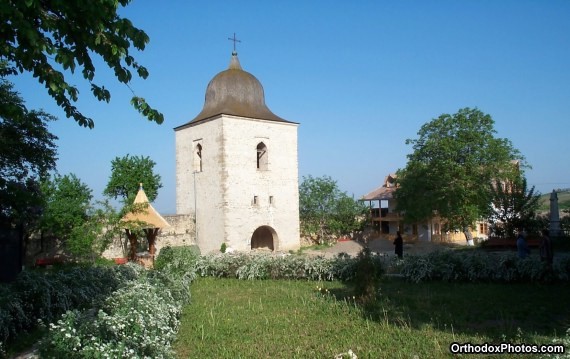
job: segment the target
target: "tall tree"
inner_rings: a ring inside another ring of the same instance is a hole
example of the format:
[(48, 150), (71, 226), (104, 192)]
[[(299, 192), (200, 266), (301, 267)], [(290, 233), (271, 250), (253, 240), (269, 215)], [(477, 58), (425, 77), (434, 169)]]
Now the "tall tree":
[(336, 182), (331, 177), (327, 176), (316, 178), (309, 176), (303, 178), (299, 189), (301, 230), (304, 235), (317, 235), (317, 243), (321, 244), (328, 241), (329, 237), (347, 234), (353, 231), (361, 229), (365, 218), (366, 207), (360, 202), (356, 201), (340, 190)]
[(40, 223), (42, 229), (49, 232), (57, 237), (66, 240), (71, 236), (74, 229), (84, 225), (88, 218), (88, 211), (90, 207), (92, 196), (91, 189), (76, 176), (72, 174), (62, 176), (56, 174), (53, 177), (43, 181), (41, 187), (45, 202), (44, 211)]
[[(95, 74), (94, 57), (100, 57), (113, 72), (118, 81), (128, 86), (133, 76), (132, 70), (142, 79), (148, 78), (148, 70), (139, 64), (131, 54), (131, 47), (143, 51), (149, 39), (145, 32), (135, 27), (129, 20), (118, 15), (118, 8), (127, 6), (131, 0), (52, 1), (34, 0), (3, 0), (0, 4), (0, 60), (8, 61), (10, 74), (29, 72), (45, 87), (48, 93), (65, 112), (68, 118), (72, 118), (82, 126), (93, 128), (94, 121), (80, 112), (73, 103), (77, 101), (79, 92), (77, 88), (69, 83), (61, 70), (73, 73), (79, 68), (83, 77), (91, 86), (91, 92), (97, 100), (109, 102), (111, 94), (105, 87), (94, 82)], [(148, 105), (145, 99), (132, 94), (131, 105), (150, 120), (159, 123), (163, 123), (163, 115)]]
[(95, 261), (119, 235), (122, 231), (121, 215), (106, 201), (97, 203), (96, 206), (90, 205), (87, 211), (87, 220), (80, 225), (73, 228), (65, 244), (68, 250), (79, 259)]
[(144, 190), (150, 202), (154, 201), (158, 194), (158, 189), (162, 187), (160, 174), (154, 174), (154, 167), (156, 163), (148, 157), (138, 156), (131, 156), (128, 154), (122, 158), (116, 157), (112, 162), (112, 172), (108, 183), (104, 191), (104, 194), (115, 199), (120, 198), (126, 206), (132, 204), (139, 188), (140, 183), (144, 185)]
[(536, 215), (536, 211), (539, 207), (540, 193), (535, 193), (535, 187), (527, 188), (527, 179), (523, 176), (519, 176), (509, 181), (493, 184), (492, 189), (492, 205), (489, 219), (494, 233), (503, 236), (514, 236), (517, 229), (521, 228), (530, 229)]
[(28, 110), (17, 92), (13, 91), (13, 85), (4, 79), (0, 79), (0, 222), (1, 226), (23, 225), (35, 220), (41, 212), (42, 198), (39, 188), (40, 179), (46, 176), (56, 165), (57, 147), (55, 143), (57, 137), (50, 133), (47, 128), (47, 123), (55, 118), (41, 111)]
[(512, 145), (508, 139), (495, 137), (494, 122), (490, 115), (484, 113), (477, 109), (464, 108), (452, 115), (444, 114), (423, 125), (418, 132), (419, 138), (406, 140), (406, 144), (413, 145), (413, 152), (409, 155), (406, 167), (398, 172), (398, 187), (395, 193), (397, 200), (397, 210), (405, 213), (405, 220), (411, 222), (419, 222), (437, 215), (445, 220), (449, 229), (462, 231), (468, 243), (472, 244), (471, 228), (477, 220), (487, 217), (492, 199), (491, 184), (497, 180), (510, 179), (517, 172), (511, 161), (518, 160), (523, 165), (524, 158)]
[(70, 254), (74, 255), (76, 260), (89, 260), (94, 261), (122, 231), (121, 215), (107, 202), (92, 203), (92, 190), (74, 174), (64, 175), (65, 176), (55, 175), (46, 180), (42, 181), (41, 190), (44, 200), (44, 209), (39, 224), (42, 230), (63, 240), (63, 244)]

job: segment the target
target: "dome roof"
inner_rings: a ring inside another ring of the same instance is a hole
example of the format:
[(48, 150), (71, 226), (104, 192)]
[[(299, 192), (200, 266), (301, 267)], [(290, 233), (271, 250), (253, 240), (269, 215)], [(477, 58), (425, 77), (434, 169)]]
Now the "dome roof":
[(266, 106), (263, 87), (256, 77), (242, 69), (235, 51), (231, 58), (230, 64), (228, 69), (217, 74), (209, 83), (207, 87), (204, 106), (201, 112), (191, 121), (187, 125), (193, 124), (221, 114), (283, 122), (289, 122), (277, 116)]

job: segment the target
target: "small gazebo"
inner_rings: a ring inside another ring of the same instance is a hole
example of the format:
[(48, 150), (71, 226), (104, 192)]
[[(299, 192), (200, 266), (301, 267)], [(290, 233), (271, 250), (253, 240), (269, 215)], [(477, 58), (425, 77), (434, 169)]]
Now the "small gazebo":
[(168, 222), (153, 208), (148, 199), (141, 183), (137, 194), (133, 203), (133, 208), (121, 220), (130, 244), (129, 260), (133, 261), (137, 259), (136, 251), (137, 245), (137, 234), (142, 229), (148, 242), (148, 250), (151, 257), (154, 258), (155, 252), (155, 243), (159, 230), (169, 226)]

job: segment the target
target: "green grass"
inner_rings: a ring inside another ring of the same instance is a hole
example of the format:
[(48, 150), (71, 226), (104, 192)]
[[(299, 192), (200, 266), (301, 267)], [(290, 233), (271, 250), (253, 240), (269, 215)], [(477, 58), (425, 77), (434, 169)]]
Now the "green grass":
[[(321, 283), (301, 281), (243, 281), (232, 279), (201, 278), (192, 285), (192, 303), (184, 309), (181, 326), (175, 348), (180, 358), (332, 358), (351, 349), (359, 358), (435, 358), (452, 357), (448, 347), (454, 341), (465, 343), (501, 342), (550, 343), (554, 336), (563, 334), (570, 325), (570, 309), (566, 304), (570, 299), (570, 291), (567, 285), (551, 285), (519, 284), (515, 285), (427, 283), (413, 284), (394, 279), (383, 279), (379, 300), (363, 308), (353, 300), (351, 289), (338, 282)], [(319, 291), (316, 286), (324, 286), (329, 292)]]

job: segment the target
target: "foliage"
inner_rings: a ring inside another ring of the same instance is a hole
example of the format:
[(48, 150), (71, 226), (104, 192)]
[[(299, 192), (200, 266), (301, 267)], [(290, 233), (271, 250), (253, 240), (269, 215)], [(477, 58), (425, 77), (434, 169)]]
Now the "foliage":
[(407, 139), (405, 143), (413, 145), (413, 153), (408, 156), (408, 163), (404, 169), (398, 171), (397, 188), (395, 195), (397, 199), (397, 210), (405, 213), (405, 220), (409, 222), (419, 222), (437, 215), (446, 221), (448, 230), (460, 230), (464, 232), (467, 240), (472, 240), (469, 228), (482, 217), (487, 217), (491, 200), (491, 184), (511, 178), (518, 169), (512, 164), (513, 160), (524, 160), (508, 139), (495, 137), (494, 121), (490, 116), (477, 109), (464, 108), (452, 115), (444, 114), (423, 125), (418, 132), (419, 139)]
[(496, 236), (507, 237), (515, 236), (517, 229), (523, 228), (527, 230), (531, 227), (537, 211), (540, 197), (539, 193), (535, 194), (535, 187), (528, 189), (525, 176), (519, 176), (510, 181), (503, 183), (494, 184), (491, 189), (492, 195), (492, 203), (491, 212), (489, 220), (491, 224), (491, 230)]
[(69, 238), (75, 228), (82, 226), (88, 219), (87, 212), (92, 198), (91, 189), (75, 175), (71, 174), (62, 176), (57, 174), (52, 177), (42, 181), (40, 188), (43, 194), (45, 203), (44, 211), (40, 220), (40, 227), (44, 230), (64, 240)]
[(160, 174), (154, 174), (154, 167), (156, 163), (148, 157), (138, 156), (131, 156), (128, 154), (121, 158), (117, 157), (111, 162), (112, 168), (111, 176), (103, 194), (116, 199), (121, 198), (124, 204), (128, 205), (132, 204), (141, 183), (143, 184), (145, 192), (150, 202), (154, 201), (158, 194), (158, 189), (162, 187)]
[(317, 235), (317, 244), (327, 242), (329, 237), (334, 236), (338, 236), (362, 229), (365, 219), (366, 208), (363, 203), (356, 201), (338, 188), (337, 183), (328, 176), (316, 178), (309, 176), (304, 177), (299, 189), (301, 232), (305, 235), (309, 236), (315, 234)]
[[(55, 168), (57, 155), (55, 142), (58, 138), (50, 133), (47, 127), (48, 122), (56, 118), (41, 111), (28, 110), (17, 92), (13, 91), (13, 85), (4, 79), (0, 79), (0, 224), (24, 224), (37, 218), (41, 212), (41, 194), (39, 190), (39, 180), (47, 175), (49, 171)], [(4, 67), (0, 63), (0, 70)], [(0, 28), (9, 25), (3, 24)]]
[(120, 213), (115, 210), (106, 200), (102, 202), (97, 202), (95, 206), (89, 206), (87, 214), (87, 220), (83, 222), (80, 226), (74, 227), (68, 239), (65, 244), (68, 250), (79, 259), (88, 259), (94, 262), (108, 247), (116, 238), (120, 238), (120, 234), (122, 231), (122, 226)]
[(76, 267), (55, 271), (23, 271), (14, 282), (0, 287), (0, 343), (6, 343), (15, 339), (21, 333), (35, 328), (39, 320), (46, 322), (51, 322), (68, 310), (87, 308), (102, 300), (112, 292), (140, 274), (137, 267), (128, 265), (117, 267)]
[(363, 248), (358, 254), (354, 268), (354, 276), (351, 281), (354, 285), (354, 294), (364, 303), (368, 303), (376, 299), (380, 286), (380, 281), (384, 272), (384, 270), (381, 264), (371, 252), (369, 248)]
[(166, 272), (172, 275), (181, 275), (191, 270), (198, 260), (200, 256), (200, 251), (199, 246), (193, 245), (191, 246), (181, 246), (173, 247), (169, 246), (161, 248), (159, 253), (154, 262), (154, 269), (160, 271)]
[(562, 212), (566, 215), (564, 215), (560, 218), (560, 222), (561, 228), (565, 233), (570, 233), (570, 209), (566, 209)]
[(179, 323), (178, 318), (180, 314), (181, 303), (176, 303), (169, 291), (158, 285), (154, 285), (144, 280), (139, 280), (130, 283), (109, 296), (95, 317), (91, 312), (82, 313), (75, 311), (68, 312), (56, 323), (50, 323), (48, 337), (42, 342), (41, 354), (50, 357), (65, 357), (69, 358), (102, 357), (124, 358), (129, 357), (170, 358), (174, 357), (170, 344), (175, 338)]
[(547, 216), (543, 215), (536, 215), (536, 214), (532, 217), (525, 219), (523, 228), (528, 235), (531, 236), (541, 237), (543, 229), (548, 229), (550, 225), (550, 220)]
[(567, 349), (565, 354), (552, 354), (548, 356), (549, 358), (560, 359), (566, 359), (570, 358), (570, 352), (568, 352), (568, 348), (570, 348), (570, 328), (568, 328), (566, 332), (564, 337), (560, 338), (557, 338), (552, 341), (554, 345), (564, 345), (562, 346)]
[(433, 252), (425, 255), (408, 255), (401, 265), (401, 272), (406, 279), (413, 282), (432, 281), (475, 282), (498, 282), (502, 283), (521, 282), (540, 282), (567, 281), (570, 277), (570, 257), (563, 257), (556, 261), (552, 269), (547, 264), (536, 258), (519, 259), (516, 253), (506, 253), (498, 254), (484, 253), (477, 251), (461, 251), (446, 250)]
[(51, 179), (44, 181), (41, 186), (45, 202), (45, 209), (40, 222), (40, 227), (46, 232), (64, 240), (65, 247), (78, 259), (89, 259), (93, 261), (104, 251), (120, 231), (119, 224), (120, 216), (108, 202), (99, 202), (94, 205), (91, 204), (92, 195), (90, 189), (74, 175), (70, 174), (63, 176), (56, 175)]
[[(145, 32), (135, 27), (129, 20), (118, 15), (119, 6), (126, 7), (131, 0), (99, 0), (84, 2), (20, 0), (7, 0), (2, 2), (0, 29), (2, 44), (0, 48), (0, 59), (7, 61), (10, 67), (9, 72), (15, 75), (19, 73), (29, 72), (45, 87), (48, 93), (65, 112), (68, 118), (72, 118), (80, 125), (92, 128), (94, 124), (93, 120), (85, 116), (72, 104), (78, 100), (79, 89), (70, 84), (62, 72), (57, 70), (69, 71), (72, 75), (79, 69), (83, 78), (89, 82), (93, 96), (98, 100), (109, 102), (111, 94), (105, 87), (94, 82), (95, 76), (94, 58), (100, 58), (113, 72), (118, 81), (127, 85), (131, 82), (133, 70), (142, 80), (148, 77), (148, 70), (139, 64), (132, 55), (131, 46), (142, 52), (149, 40)], [(163, 123), (163, 115), (149, 106), (144, 99), (133, 94), (131, 101), (132, 106), (150, 120), (159, 123)]]
[(177, 275), (178, 271), (170, 271), (166, 267), (159, 271), (143, 271), (139, 277), (112, 293), (97, 309), (83, 312), (69, 311), (58, 322), (49, 324), (49, 333), (41, 345), (41, 353), (48, 357), (67, 357), (74, 358), (97, 357), (114, 357), (174, 358), (171, 344), (176, 337), (182, 305), (190, 301), (189, 286), (191, 281), (185, 280), (189, 277)]

